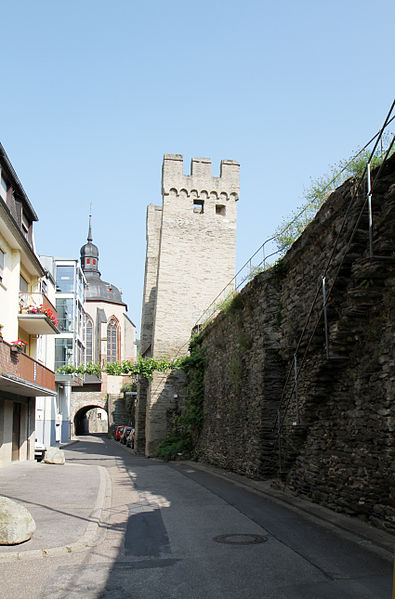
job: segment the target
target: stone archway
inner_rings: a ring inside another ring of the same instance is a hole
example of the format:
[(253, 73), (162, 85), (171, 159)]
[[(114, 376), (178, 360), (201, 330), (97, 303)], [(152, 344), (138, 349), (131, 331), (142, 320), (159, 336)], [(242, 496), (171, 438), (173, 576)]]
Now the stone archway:
[(73, 422), (74, 434), (78, 436), (83, 434), (108, 433), (108, 415), (106, 410), (102, 406), (94, 405), (87, 405), (80, 408), (74, 415)]
[(73, 391), (71, 395), (71, 409), (70, 418), (72, 430), (72, 436), (87, 433), (86, 426), (87, 423), (83, 424), (86, 419), (87, 414), (91, 409), (99, 408), (107, 412), (107, 424), (108, 422), (108, 418), (107, 399), (99, 392), (94, 391), (82, 392), (81, 391), (75, 392)]

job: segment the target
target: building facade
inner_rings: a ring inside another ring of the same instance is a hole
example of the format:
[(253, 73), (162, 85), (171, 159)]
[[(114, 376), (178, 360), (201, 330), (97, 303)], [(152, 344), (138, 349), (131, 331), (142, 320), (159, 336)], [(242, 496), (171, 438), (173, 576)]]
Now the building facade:
[[(183, 175), (183, 156), (168, 154), (164, 156), (162, 171), (162, 207), (149, 205), (147, 212), (147, 243), (141, 338), (141, 355), (146, 356), (173, 358), (187, 353), (191, 330), (202, 313), (234, 276), (236, 243), (236, 203), (239, 197), (239, 164), (231, 160), (222, 160), (219, 178), (211, 175), (211, 160), (203, 158), (192, 158), (190, 175)], [(146, 455), (155, 455), (158, 445), (167, 435), (167, 412), (173, 408), (178, 395), (178, 387), (173, 374), (171, 383), (168, 376), (157, 373), (151, 383), (139, 391), (136, 421), (136, 443), (138, 451), (145, 451)]]
[(74, 374), (63, 374), (56, 372), (60, 367), (69, 365), (76, 368), (85, 362), (85, 322), (86, 316), (84, 305), (86, 281), (78, 260), (61, 258), (49, 256), (40, 256), (40, 259), (48, 274), (48, 279), (52, 282), (54, 291), (54, 300), (56, 304), (59, 334), (55, 338), (48, 341), (46, 346), (51, 346), (53, 359), (52, 366), (55, 370), (56, 396), (52, 401), (45, 401), (41, 397), (36, 403), (36, 437), (38, 445), (46, 447), (53, 445), (58, 442), (63, 443), (71, 439), (72, 430), (71, 415), (71, 391), (73, 387), (82, 386), (83, 382), (81, 377)]
[(55, 396), (55, 381), (53, 369), (46, 367), (45, 360), (51, 361), (51, 356), (47, 354), (45, 337), (58, 334), (56, 309), (49, 297), (48, 276), (36, 254), (34, 246), (33, 224), (38, 218), (3, 148), (0, 143), (0, 466), (12, 461), (34, 459), (35, 425), (35, 406), (37, 397), (50, 398)]

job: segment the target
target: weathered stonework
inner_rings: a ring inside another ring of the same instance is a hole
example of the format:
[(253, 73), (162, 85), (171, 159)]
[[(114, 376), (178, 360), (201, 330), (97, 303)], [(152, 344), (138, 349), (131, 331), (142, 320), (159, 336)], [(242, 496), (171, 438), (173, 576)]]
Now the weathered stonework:
[(106, 395), (97, 390), (88, 391), (89, 386), (85, 384), (85, 389), (82, 391), (73, 391), (72, 394), (71, 409), (70, 420), (72, 424), (72, 436), (76, 435), (75, 425), (77, 415), (83, 417), (89, 410), (96, 407), (107, 410), (107, 399)]
[[(395, 155), (387, 163), (373, 189), (373, 244), (375, 257), (369, 258), (367, 213), (361, 209), (366, 199), (366, 189), (354, 196), (355, 184), (347, 182), (331, 194), (315, 218), (277, 267), (255, 277), (242, 291), (229, 312), (218, 316), (203, 332), (203, 345), (206, 351), (204, 422), (197, 449), (199, 459), (256, 478), (279, 476), (289, 490), (333, 509), (355, 515), (383, 528), (395, 530), (395, 453), (394, 440), (395, 408), (394, 295), (395, 273), (394, 245), (395, 233)], [(320, 277), (325, 273), (328, 294), (329, 360), (326, 354)], [(293, 366), (295, 351), (298, 365), (298, 412), (296, 406)], [(278, 435), (277, 409), (281, 409), (281, 435)], [(315, 296), (317, 300), (307, 324), (307, 319)]]
[[(183, 175), (183, 160), (182, 155), (164, 155), (162, 177), (162, 208), (150, 206), (147, 213), (147, 252), (142, 321), (142, 353), (147, 356), (172, 358), (187, 353), (190, 331), (203, 311), (234, 276), (236, 237), (236, 202), (239, 196), (239, 163), (228, 160), (221, 161), (220, 177), (213, 177), (211, 173), (211, 161), (207, 159), (192, 159), (190, 175)], [(158, 445), (167, 435), (166, 414), (168, 409), (167, 398), (172, 398), (177, 393), (166, 382), (166, 377), (157, 374), (147, 389), (140, 388), (137, 410), (136, 447), (141, 449), (144, 438), (146, 455), (155, 455)]]
[[(165, 155), (163, 163), (162, 191), (163, 197), (159, 256), (152, 341), (152, 355), (173, 357), (188, 342), (192, 328), (202, 312), (234, 276), (236, 239), (236, 203), (239, 192), (239, 164), (233, 161), (221, 161), (221, 177), (212, 177), (211, 172), (211, 161), (207, 159), (192, 159), (191, 175), (183, 175), (183, 163), (181, 155)], [(216, 213), (221, 209), (224, 214)]]
[(147, 209), (146, 232), (146, 237), (147, 247), (145, 269), (144, 294), (143, 301), (140, 346), (140, 354), (144, 357), (148, 357), (152, 355), (152, 343), (153, 325), (156, 302), (156, 288), (158, 269), (159, 255), (160, 233), (162, 214), (162, 208), (150, 204)]

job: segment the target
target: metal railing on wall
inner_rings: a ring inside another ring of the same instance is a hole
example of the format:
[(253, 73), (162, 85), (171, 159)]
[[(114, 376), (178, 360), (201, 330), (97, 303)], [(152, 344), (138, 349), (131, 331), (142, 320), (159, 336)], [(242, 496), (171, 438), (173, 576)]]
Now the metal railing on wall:
[[(282, 257), (292, 244), (282, 244), (281, 242), (288, 231), (291, 231), (296, 222), (317, 202), (318, 197), (313, 197), (292, 219), (285, 227), (267, 239), (263, 243), (243, 265), (232, 279), (220, 292), (203, 312), (195, 323), (194, 330), (198, 332), (221, 311), (226, 301), (230, 299), (258, 274), (272, 267), (277, 260)], [(333, 177), (321, 191), (329, 193), (334, 190), (337, 183), (344, 182), (344, 174), (348, 172), (355, 161), (373, 145), (367, 164), (370, 163), (380, 143), (381, 145), (381, 154), (384, 154), (383, 139), (385, 131), (395, 118), (392, 114), (394, 110), (394, 101), (383, 126)], [(388, 145), (386, 156), (388, 156), (393, 146), (393, 140)], [(366, 176), (367, 166), (360, 180)]]
[[(328, 193), (334, 191), (336, 182), (339, 185), (352, 176), (344, 178), (344, 174), (349, 172), (349, 168), (365, 151), (369, 155), (361, 176), (355, 178), (355, 184), (341, 226), (318, 284), (287, 373), (272, 430), (275, 436), (278, 453), (276, 460), (279, 472), (282, 473), (283, 429), (286, 416), (293, 400), (295, 419), (294, 424), (301, 424), (300, 392), (301, 373), (305, 370), (307, 351), (310, 347), (319, 325), (323, 321), (325, 351), (327, 359), (331, 359), (327, 307), (344, 260), (356, 234), (364, 211), (368, 209), (368, 221), (369, 256), (375, 258), (373, 242), (373, 195), (375, 184), (379, 178), (386, 161), (394, 150), (395, 136), (390, 132), (388, 142), (383, 144), (384, 136), (388, 134), (388, 127), (395, 119), (395, 99), (390, 108), (382, 127), (365, 145), (329, 182), (326, 187)], [(228, 284), (223, 289), (200, 316), (192, 330), (193, 334), (198, 333), (221, 311), (224, 301), (231, 298), (259, 273), (273, 267), (276, 260), (284, 255), (292, 244), (282, 246), (279, 242), (283, 235), (315, 202), (315, 198), (300, 210), (294, 218), (280, 231), (267, 239), (245, 263)], [(340, 239), (349, 220), (350, 211), (358, 195), (362, 196), (361, 207), (353, 226), (342, 258), (335, 271), (331, 284), (329, 284), (328, 272), (337, 253)], [(371, 164), (380, 143), (381, 163), (372, 182), (371, 173)], [(182, 354), (188, 345), (188, 341), (177, 351), (177, 356)], [(291, 439), (286, 440), (292, 451), (296, 449)], [(366, 180), (366, 194), (360, 190)], [(315, 314), (316, 318), (311, 329), (308, 328)], [(302, 343), (304, 348), (303, 354), (301, 350)], [(306, 337), (308, 342), (303, 343)]]
[[(368, 214), (368, 231), (369, 257), (386, 259), (388, 256), (376, 256), (374, 252), (373, 239), (373, 195), (375, 184), (379, 178), (385, 163), (393, 150), (395, 139), (393, 135), (384, 155), (380, 166), (373, 181), (371, 174), (371, 163), (379, 143), (382, 143), (384, 133), (388, 126), (394, 119), (393, 115), (395, 104), (394, 100), (381, 129), (364, 148), (375, 142), (371, 151), (362, 174), (357, 180), (335, 241), (323, 272), (305, 322), (302, 332), (299, 337), (293, 357), (288, 370), (277, 412), (277, 417), (272, 429), (277, 435), (278, 465), (280, 473), (282, 473), (283, 451), (283, 445), (282, 432), (289, 409), (292, 404), (295, 417), (294, 425), (301, 425), (299, 398), (299, 390), (301, 375), (305, 368), (307, 355), (319, 325), (323, 320), (325, 353), (327, 359), (339, 358), (330, 354), (330, 346), (327, 311), (328, 301), (332, 293), (345, 257), (349, 251), (363, 215), (366, 210)], [(349, 220), (349, 213), (359, 195), (362, 199), (361, 206), (351, 230), (342, 259), (335, 270), (330, 287), (328, 283), (328, 272), (338, 251), (339, 241)], [(362, 185), (366, 182), (366, 194), (361, 191)], [(310, 330), (309, 326), (315, 313), (316, 317)], [(302, 353), (301, 347), (304, 342), (304, 348)]]

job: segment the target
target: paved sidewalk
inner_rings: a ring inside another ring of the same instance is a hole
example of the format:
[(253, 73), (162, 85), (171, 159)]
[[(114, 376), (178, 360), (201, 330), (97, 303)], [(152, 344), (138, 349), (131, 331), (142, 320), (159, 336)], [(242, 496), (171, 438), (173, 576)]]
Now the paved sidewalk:
[(105, 468), (94, 465), (71, 464), (57, 465), (40, 463), (32, 461), (12, 464), (0, 470), (0, 494), (24, 505), (31, 513), (36, 523), (37, 528), (31, 540), (21, 544), (12, 546), (0, 546), (0, 562), (37, 558), (41, 556), (59, 555), (72, 552), (85, 550), (97, 543), (104, 532), (101, 527), (102, 512), (110, 503), (110, 486), (109, 477)]

